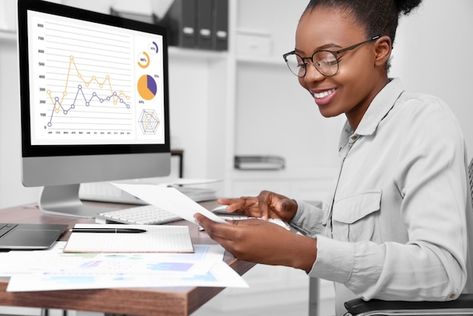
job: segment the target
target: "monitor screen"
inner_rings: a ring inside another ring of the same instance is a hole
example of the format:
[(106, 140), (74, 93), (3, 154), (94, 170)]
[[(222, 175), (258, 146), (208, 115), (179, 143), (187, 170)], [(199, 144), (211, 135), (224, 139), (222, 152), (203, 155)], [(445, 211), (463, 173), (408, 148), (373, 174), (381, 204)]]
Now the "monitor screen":
[(23, 171), (23, 183), (27, 186), (61, 186), (86, 182), (169, 175), (170, 164), (167, 45), (165, 29), (158, 26), (43, 1), (21, 0), (18, 3), (19, 25), (18, 31), (19, 41)]

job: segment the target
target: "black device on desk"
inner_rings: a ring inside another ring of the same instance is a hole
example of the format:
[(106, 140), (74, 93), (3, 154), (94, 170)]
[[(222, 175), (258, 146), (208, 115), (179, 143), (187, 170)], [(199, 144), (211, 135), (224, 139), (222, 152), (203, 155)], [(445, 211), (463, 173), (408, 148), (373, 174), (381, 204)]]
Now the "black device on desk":
[(0, 250), (40, 250), (50, 248), (55, 242), (64, 232), (67, 228), (67, 225), (55, 224), (24, 224), (0, 223)]

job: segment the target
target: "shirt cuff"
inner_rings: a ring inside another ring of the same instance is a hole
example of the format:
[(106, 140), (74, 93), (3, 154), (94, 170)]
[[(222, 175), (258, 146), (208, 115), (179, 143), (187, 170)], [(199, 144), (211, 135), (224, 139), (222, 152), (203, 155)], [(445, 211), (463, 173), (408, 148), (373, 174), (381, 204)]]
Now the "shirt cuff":
[(313, 266), (309, 274), (310, 277), (322, 278), (344, 284), (349, 280), (354, 266), (354, 244), (345, 242), (338, 241), (325, 237), (321, 235), (317, 235), (317, 256)]
[(291, 223), (299, 227), (302, 225), (301, 220), (302, 215), (304, 214), (305, 210), (307, 207), (305, 202), (301, 200), (296, 200), (296, 202), (298, 206), (298, 208), (295, 215), (291, 221)]

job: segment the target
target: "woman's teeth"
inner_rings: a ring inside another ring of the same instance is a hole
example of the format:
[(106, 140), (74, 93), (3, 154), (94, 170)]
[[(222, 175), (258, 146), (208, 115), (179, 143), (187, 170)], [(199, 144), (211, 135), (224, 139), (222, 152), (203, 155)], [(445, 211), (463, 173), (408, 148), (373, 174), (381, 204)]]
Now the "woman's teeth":
[(335, 92), (336, 89), (329, 89), (331, 90), (327, 90), (322, 92), (316, 93), (315, 91), (313, 94), (314, 98), (318, 99), (326, 97), (330, 95)]

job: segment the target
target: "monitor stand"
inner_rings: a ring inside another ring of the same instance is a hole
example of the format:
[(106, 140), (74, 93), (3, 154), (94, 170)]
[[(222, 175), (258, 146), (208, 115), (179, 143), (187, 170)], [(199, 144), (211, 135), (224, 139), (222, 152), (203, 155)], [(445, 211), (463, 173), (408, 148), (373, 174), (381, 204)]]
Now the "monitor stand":
[(40, 208), (43, 212), (61, 215), (88, 218), (95, 218), (101, 212), (106, 211), (106, 208), (93, 207), (85, 206), (79, 198), (79, 192), (80, 184), (68, 184), (70, 185), (49, 186), (45, 186), (42, 191), (39, 204)]

